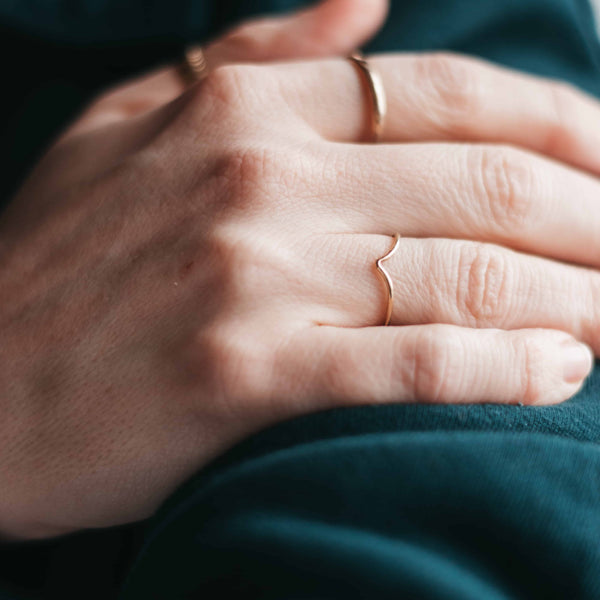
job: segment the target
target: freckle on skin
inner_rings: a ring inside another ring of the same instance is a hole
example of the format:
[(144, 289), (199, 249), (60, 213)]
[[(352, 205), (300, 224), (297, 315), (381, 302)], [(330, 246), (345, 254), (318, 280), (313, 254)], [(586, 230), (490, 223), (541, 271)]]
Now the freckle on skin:
[(192, 260), (191, 260), (181, 267), (180, 272), (180, 278), (184, 279), (191, 271), (194, 265), (194, 261)]

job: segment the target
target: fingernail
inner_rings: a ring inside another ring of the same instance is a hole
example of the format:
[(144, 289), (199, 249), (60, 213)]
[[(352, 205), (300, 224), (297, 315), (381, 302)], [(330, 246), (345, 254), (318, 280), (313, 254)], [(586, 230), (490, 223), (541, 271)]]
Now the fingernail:
[(587, 345), (571, 341), (562, 346), (564, 373), (564, 378), (567, 383), (578, 383), (588, 376), (593, 366), (593, 354), (591, 350)]

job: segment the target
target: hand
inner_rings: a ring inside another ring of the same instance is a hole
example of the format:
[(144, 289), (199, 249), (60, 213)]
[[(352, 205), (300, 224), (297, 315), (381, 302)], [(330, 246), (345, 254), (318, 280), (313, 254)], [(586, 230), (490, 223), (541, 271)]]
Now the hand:
[[(598, 349), (600, 275), (595, 270), (563, 264), (534, 254), (593, 265), (598, 262), (598, 182), (594, 178), (527, 151), (499, 145), (398, 142), (424, 138), (477, 139), (517, 144), (589, 168), (597, 168), (587, 150), (597, 143), (598, 106), (575, 92), (457, 57), (394, 55), (372, 59), (382, 73), (391, 103), (386, 146), (359, 145), (365, 100), (353, 67), (341, 59), (266, 66), (226, 66), (215, 70), (204, 82), (162, 108), (64, 138), (42, 161), (0, 222), (0, 331), (1, 482), (0, 528), (6, 536), (43, 537), (83, 528), (107, 526), (147, 517), (185, 478), (248, 434), (277, 421), (320, 409), (370, 402), (559, 402), (574, 394), (591, 367), (591, 355), (570, 333)], [(388, 251), (394, 230), (403, 234), (401, 249), (389, 266), (396, 283), (395, 327), (381, 328), (386, 297), (373, 269), (374, 260)]]

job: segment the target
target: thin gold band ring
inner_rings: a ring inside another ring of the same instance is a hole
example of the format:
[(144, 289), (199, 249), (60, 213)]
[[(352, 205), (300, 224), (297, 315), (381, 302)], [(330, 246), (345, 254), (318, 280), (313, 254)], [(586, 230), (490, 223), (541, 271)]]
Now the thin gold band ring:
[(205, 55), (203, 49), (200, 45), (192, 45), (185, 49), (182, 69), (185, 80), (189, 83), (195, 83), (205, 78), (208, 73), (208, 67)]
[(385, 118), (387, 113), (387, 101), (385, 91), (381, 77), (377, 71), (372, 67), (360, 52), (354, 52), (346, 58), (356, 67), (362, 83), (367, 93), (369, 105), (369, 134), (366, 141), (373, 142), (377, 142), (382, 137)]
[(386, 288), (388, 300), (384, 326), (388, 326), (390, 324), (393, 310), (394, 288), (392, 279), (389, 274), (382, 265), (382, 263), (390, 259), (396, 252), (399, 246), (401, 237), (399, 233), (395, 233), (394, 236), (394, 245), (390, 251), (384, 256), (378, 259), (375, 264), (378, 273), (382, 279)]

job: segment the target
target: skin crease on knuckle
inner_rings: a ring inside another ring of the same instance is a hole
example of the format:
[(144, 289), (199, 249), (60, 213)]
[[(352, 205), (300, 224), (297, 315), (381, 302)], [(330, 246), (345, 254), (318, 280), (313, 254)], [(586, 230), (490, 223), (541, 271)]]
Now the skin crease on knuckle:
[(547, 352), (540, 345), (539, 341), (524, 336), (518, 341), (517, 355), (521, 359), (518, 363), (520, 366), (520, 372), (522, 376), (520, 388), (521, 390), (520, 400), (523, 404), (530, 405), (537, 405), (546, 400), (546, 394), (548, 393), (546, 377), (547, 375)]
[(538, 184), (539, 177), (533, 162), (525, 153), (508, 147), (493, 147), (473, 146), (466, 152), (464, 169), (471, 181), (473, 198), (476, 205), (476, 214), (482, 215), (479, 227), (502, 239), (517, 240), (526, 235), (536, 219), (533, 209), (542, 187)]
[(513, 282), (508, 262), (501, 249), (491, 245), (480, 243), (465, 243), (460, 246), (458, 253), (456, 289), (456, 302), (459, 313), (463, 315), (472, 326), (479, 327), (501, 327), (510, 313), (511, 286)]
[(434, 326), (423, 329), (407, 346), (400, 346), (398, 352), (400, 359), (393, 362), (397, 365), (399, 376), (404, 383), (403, 387), (408, 391), (408, 395), (425, 402), (453, 401), (460, 397), (460, 391), (465, 366), (462, 360), (464, 349), (460, 341), (443, 326)]

